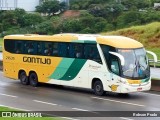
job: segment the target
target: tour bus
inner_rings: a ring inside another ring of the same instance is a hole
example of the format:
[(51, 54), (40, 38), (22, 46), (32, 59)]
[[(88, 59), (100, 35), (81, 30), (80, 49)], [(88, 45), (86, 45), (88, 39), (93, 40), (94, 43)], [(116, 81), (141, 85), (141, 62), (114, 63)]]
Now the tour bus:
[(101, 35), (79, 34), (63, 33), (65, 34), (45, 35), (30, 34), (22, 35), (9, 35), (4, 37), (3, 62), (3, 67), (4, 75), (15, 80), (20, 79), (20, 81), (24, 86), (29, 84), (35, 88), (39, 83), (45, 83), (76, 87), (93, 89), (96, 95), (103, 95), (104, 91), (109, 91), (123, 94), (132, 92), (141, 91), (145, 91), (150, 90), (151, 86), (151, 81), (150, 70), (148, 62), (147, 53), (152, 54), (155, 62), (158, 60), (155, 54), (150, 51), (146, 51), (142, 44), (137, 41), (130, 38), (125, 37), (121, 36), (105, 36)]

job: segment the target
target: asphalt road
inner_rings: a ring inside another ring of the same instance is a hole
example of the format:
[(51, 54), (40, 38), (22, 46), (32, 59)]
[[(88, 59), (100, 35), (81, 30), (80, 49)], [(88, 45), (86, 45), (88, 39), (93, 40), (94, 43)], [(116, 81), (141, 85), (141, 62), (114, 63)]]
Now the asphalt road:
[[(110, 93), (106, 93), (106, 95), (102, 97), (98, 97), (94, 95), (92, 91), (74, 88), (66, 87), (61, 87), (53, 85), (48, 85), (44, 84), (39, 86), (41, 87), (37, 87), (25, 86), (20, 84), (19, 80), (14, 80), (7, 78), (4, 77), (2, 72), (0, 72), (0, 105), (2, 105), (20, 109), (22, 110), (37, 111), (79, 111), (72, 114), (76, 114), (81, 111), (86, 111), (89, 113), (94, 113), (91, 111), (160, 111), (160, 94), (150, 93), (143, 92), (131, 93), (127, 96), (120, 96), (117, 94)], [(65, 117), (65, 119), (73, 119), (71, 120), (78, 119), (86, 119), (84, 120), (96, 119), (123, 120), (151, 120), (156, 119), (160, 119), (156, 117), (153, 118), (145, 117), (120, 117), (98, 118), (82, 117), (78, 117), (78, 118), (74, 116), (69, 117)]]

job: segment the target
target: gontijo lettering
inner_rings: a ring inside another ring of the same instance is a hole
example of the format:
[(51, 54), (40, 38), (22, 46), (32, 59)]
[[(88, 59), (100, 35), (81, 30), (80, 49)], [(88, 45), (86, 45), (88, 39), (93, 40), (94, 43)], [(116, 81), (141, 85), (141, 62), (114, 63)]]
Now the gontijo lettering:
[(51, 62), (51, 59), (49, 58), (44, 58), (34, 57), (30, 57), (24, 56), (23, 58), (23, 62), (33, 63), (44, 64), (49, 64), (50, 66)]

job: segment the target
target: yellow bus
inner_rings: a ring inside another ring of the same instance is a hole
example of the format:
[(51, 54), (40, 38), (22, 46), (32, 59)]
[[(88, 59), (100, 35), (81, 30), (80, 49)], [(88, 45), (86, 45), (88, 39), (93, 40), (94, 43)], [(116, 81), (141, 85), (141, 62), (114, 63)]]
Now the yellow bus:
[(19, 79), (24, 86), (29, 84), (34, 87), (38, 85), (38, 83), (45, 83), (77, 87), (93, 89), (96, 95), (103, 95), (104, 91), (110, 91), (118, 93), (127, 93), (139, 91), (146, 91), (150, 89), (151, 85), (151, 81), (150, 70), (146, 54), (147, 52), (153, 55), (156, 62), (156, 56), (153, 52), (146, 51), (142, 44), (130, 38), (119, 36), (104, 36), (100, 35), (80, 34), (71, 34), (67, 34), (45, 35), (36, 35), (32, 34), (22, 35), (9, 35), (4, 37), (3, 62), (3, 68), (5, 76), (13, 79)]

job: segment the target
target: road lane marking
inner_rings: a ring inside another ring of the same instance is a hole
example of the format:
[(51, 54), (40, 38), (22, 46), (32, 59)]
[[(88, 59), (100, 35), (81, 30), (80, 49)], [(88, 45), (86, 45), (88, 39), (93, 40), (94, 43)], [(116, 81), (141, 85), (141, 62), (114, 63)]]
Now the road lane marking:
[(35, 102), (46, 104), (56, 106), (54, 105), (58, 105), (56, 104), (47, 102), (36, 100), (32, 100)]
[(80, 111), (90, 111), (88, 110), (78, 108), (72, 108), (72, 109)]
[(85, 111), (91, 113), (98, 114), (100, 113), (96, 112), (84, 109), (76, 108), (72, 108), (72, 109), (80, 111)]
[(78, 120), (80, 119), (76, 119), (67, 117), (59, 117), (62, 118), (70, 120)]
[(124, 117), (120, 117), (121, 119), (126, 120), (135, 120), (133, 119), (132, 119)]
[(0, 93), (1, 96), (5, 96), (15, 98), (17, 98), (19, 96), (15, 96), (7, 94)]
[(146, 106), (144, 105), (143, 105), (132, 103), (120, 101), (109, 99), (102, 98), (96, 97), (90, 97), (96, 99), (104, 100), (112, 102), (120, 103), (132, 105), (142, 107)]
[(160, 95), (156, 94), (149, 93), (139, 92), (138, 93), (142, 94), (146, 94), (156, 96), (160, 97)]

